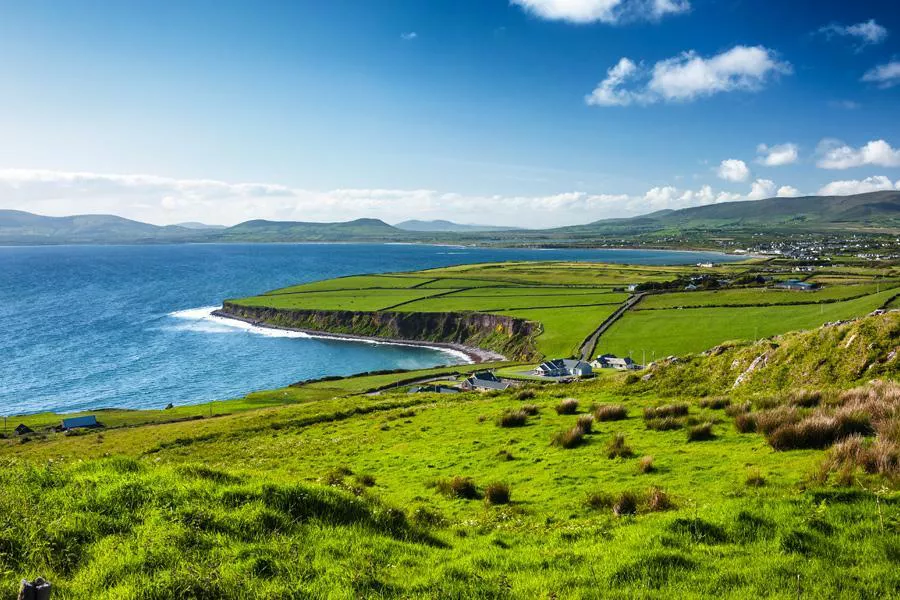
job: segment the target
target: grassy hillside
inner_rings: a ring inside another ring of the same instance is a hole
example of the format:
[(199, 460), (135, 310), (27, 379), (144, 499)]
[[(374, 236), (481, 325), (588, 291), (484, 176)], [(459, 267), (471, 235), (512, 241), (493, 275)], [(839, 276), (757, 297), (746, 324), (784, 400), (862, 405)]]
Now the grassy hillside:
[[(900, 457), (886, 448), (900, 428), (885, 427), (900, 414), (900, 389), (885, 385), (849, 392), (838, 391), (871, 377), (897, 378), (897, 358), (885, 360), (897, 343), (900, 318), (894, 313), (774, 341), (768, 364), (750, 379), (748, 390), (731, 392), (724, 370), (755, 355), (762, 347), (736, 347), (658, 368), (647, 382), (625, 375), (567, 386), (551, 385), (496, 394), (410, 395), (403, 390), (333, 397), (325, 389), (366, 390), (375, 380), (320, 383), (270, 393), (291, 393), (293, 404), (208, 419), (86, 432), (80, 435), (44, 434), (27, 443), (0, 441), (0, 589), (13, 590), (20, 578), (42, 574), (54, 582), (58, 598), (412, 598), (831, 597), (890, 598), (900, 584), (900, 492)], [(840, 411), (870, 428), (833, 446), (777, 449), (770, 433), (736, 427), (742, 414), (771, 418), (783, 403), (797, 418), (828, 422), (827, 411)], [(891, 471), (862, 462), (848, 466), (847, 444), (859, 444), (855, 457), (878, 449)], [(863, 351), (880, 360), (878, 368), (841, 367)], [(708, 390), (683, 385), (704, 377)], [(823, 361), (811, 379), (804, 370)]]

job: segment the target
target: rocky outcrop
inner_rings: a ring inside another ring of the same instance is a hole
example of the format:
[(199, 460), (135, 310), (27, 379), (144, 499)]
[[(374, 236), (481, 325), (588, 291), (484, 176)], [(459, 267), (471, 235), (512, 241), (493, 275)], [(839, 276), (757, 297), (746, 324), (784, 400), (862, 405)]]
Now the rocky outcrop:
[(542, 331), (539, 323), (509, 316), (468, 312), (428, 313), (408, 312), (367, 312), (291, 309), (279, 309), (267, 307), (248, 306), (226, 301), (219, 314), (269, 326), (306, 331), (420, 342), (429, 342), (469, 346), (499, 353), (513, 360), (533, 360), (540, 357), (535, 345), (535, 337)]

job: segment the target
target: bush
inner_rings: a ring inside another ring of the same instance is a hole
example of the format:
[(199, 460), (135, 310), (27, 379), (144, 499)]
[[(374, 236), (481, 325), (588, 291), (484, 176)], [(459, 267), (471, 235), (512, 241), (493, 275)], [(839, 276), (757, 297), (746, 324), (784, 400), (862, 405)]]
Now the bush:
[(508, 504), (510, 501), (510, 489), (508, 485), (504, 483), (496, 482), (488, 485), (485, 489), (485, 502), (490, 505), (499, 505)]
[(635, 495), (630, 492), (622, 492), (612, 505), (613, 513), (617, 516), (625, 516), (634, 515), (637, 513), (638, 501)]
[(584, 434), (590, 434), (592, 430), (593, 421), (593, 417), (590, 415), (580, 415), (577, 420), (576, 427), (582, 430)]
[(573, 398), (566, 398), (559, 403), (555, 408), (557, 414), (561, 415), (565, 415), (576, 414), (578, 410), (578, 400)]
[(725, 409), (731, 405), (730, 399), (723, 397), (714, 397), (710, 398), (705, 398), (699, 402), (700, 407), (709, 409), (718, 410)]
[(551, 441), (552, 445), (558, 446), (567, 449), (575, 448), (581, 445), (584, 441), (584, 433), (578, 426), (571, 429), (560, 431), (553, 436)]
[(638, 469), (640, 473), (645, 474), (653, 472), (655, 469), (652, 456), (645, 456), (638, 460)]
[(620, 434), (616, 434), (608, 443), (606, 449), (607, 457), (611, 459), (618, 458), (627, 458), (633, 456), (633, 453), (631, 449), (626, 443), (624, 435)]
[(513, 427), (521, 427), (527, 424), (528, 413), (523, 410), (511, 410), (502, 414), (497, 421), (498, 426), (506, 428)]
[(613, 404), (608, 404), (606, 405), (602, 405), (596, 408), (593, 413), (594, 418), (599, 422), (603, 422), (623, 420), (627, 418), (627, 410), (623, 405)]
[(526, 414), (530, 416), (534, 416), (538, 414), (540, 409), (537, 405), (533, 404), (527, 404), (522, 406), (520, 410)]
[(436, 484), (437, 491), (448, 498), (469, 499), (476, 499), (480, 498), (480, 494), (475, 483), (471, 478), (457, 476), (450, 479), (439, 480)]
[(673, 404), (656, 407), (646, 407), (643, 412), (644, 418), (647, 419), (657, 419), (669, 417), (675, 417), (686, 416), (689, 411), (689, 406), (684, 403), (676, 403), (678, 404)]
[(535, 398), (535, 392), (531, 389), (523, 389), (518, 391), (515, 395), (516, 399), (521, 401), (528, 400)]
[(709, 422), (694, 426), (688, 429), (687, 436), (687, 441), (690, 442), (711, 440), (715, 437), (712, 430), (713, 424)]
[(647, 429), (659, 431), (666, 431), (679, 429), (683, 427), (684, 423), (680, 420), (670, 417), (664, 418), (656, 418), (645, 420), (645, 425)]

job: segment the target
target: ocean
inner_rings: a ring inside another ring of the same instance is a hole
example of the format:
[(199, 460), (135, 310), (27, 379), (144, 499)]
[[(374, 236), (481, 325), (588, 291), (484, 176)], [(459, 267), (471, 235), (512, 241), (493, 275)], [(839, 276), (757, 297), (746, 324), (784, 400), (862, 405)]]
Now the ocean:
[(223, 299), (250, 295), (287, 285), (353, 274), (414, 270), (465, 263), (516, 260), (567, 260), (645, 264), (688, 264), (704, 261), (738, 260), (718, 254), (641, 250), (570, 250), (482, 249), (443, 246), (352, 244), (230, 244), (220, 245), (0, 247), (0, 414), (9, 415), (48, 411), (65, 412), (109, 407), (142, 409), (234, 398), (255, 390), (275, 388), (305, 379), (385, 369), (411, 369), (464, 362), (462, 355), (437, 349), (314, 338), (295, 333), (262, 329), (210, 317), (210, 313)]

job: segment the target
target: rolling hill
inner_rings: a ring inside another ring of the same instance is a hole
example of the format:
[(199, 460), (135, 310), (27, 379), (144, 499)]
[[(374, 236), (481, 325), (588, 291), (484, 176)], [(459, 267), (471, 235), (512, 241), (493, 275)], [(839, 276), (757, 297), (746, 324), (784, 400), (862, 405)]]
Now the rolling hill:
[(406, 220), (393, 226), (404, 231), (421, 232), (487, 232), (519, 230), (522, 228), (485, 225), (481, 225), (461, 224), (445, 220), (433, 220), (429, 221), (415, 220)]

